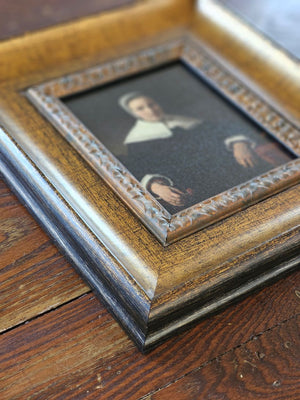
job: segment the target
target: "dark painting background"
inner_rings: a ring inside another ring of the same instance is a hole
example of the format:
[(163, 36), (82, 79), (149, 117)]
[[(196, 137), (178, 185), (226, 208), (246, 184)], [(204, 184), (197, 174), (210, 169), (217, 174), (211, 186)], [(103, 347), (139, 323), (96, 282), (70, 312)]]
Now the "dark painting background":
[[(126, 113), (118, 104), (118, 99), (124, 94), (134, 91), (140, 91), (156, 100), (167, 114), (195, 117), (204, 121), (203, 129), (206, 129), (204, 141), (208, 141), (208, 148), (214, 149), (212, 156), (206, 154), (206, 171), (199, 169), (199, 178), (208, 180), (201, 193), (193, 203), (199, 202), (263, 173), (273, 168), (265, 164), (247, 171), (242, 167), (237, 167), (237, 163), (225, 148), (224, 137), (236, 135), (244, 135), (257, 143), (276, 142), (260, 128), (212, 89), (181, 63), (178, 62), (141, 75), (126, 79), (83, 93), (63, 99), (66, 105), (107, 148), (116, 156), (123, 160), (127, 150), (123, 143), (126, 136), (136, 121), (135, 118)], [(217, 168), (213, 158), (219, 158), (219, 154), (229, 160)], [(180, 157), (180, 149), (173, 145), (169, 153), (176, 154)], [(295, 158), (278, 144), (282, 150), (290, 159)], [(172, 213), (177, 211), (163, 204)], [(185, 158), (189, 159), (189, 154), (184, 154)], [(181, 180), (185, 180), (184, 171)], [(138, 171), (138, 166), (134, 169)]]

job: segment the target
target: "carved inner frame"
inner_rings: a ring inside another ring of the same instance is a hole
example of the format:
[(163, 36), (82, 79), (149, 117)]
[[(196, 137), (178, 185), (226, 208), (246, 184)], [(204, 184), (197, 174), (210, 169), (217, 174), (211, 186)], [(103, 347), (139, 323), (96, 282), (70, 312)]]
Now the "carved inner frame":
[(209, 84), (291, 151), (296, 156), (300, 156), (300, 130), (272, 107), (263, 100), (217, 60), (212, 53), (190, 34), (167, 42), (80, 72), (59, 78), (28, 89), (26, 95), (40, 111), (59, 131), (67, 140), (117, 193), (128, 206), (142, 221), (163, 245), (168, 245), (196, 231), (214, 223), (291, 186), (300, 182), (300, 159), (298, 158), (251, 180), (172, 215), (146, 190), (139, 183), (132, 175), (62, 102), (59, 98), (77, 93), (142, 72), (167, 63), (178, 60), (189, 66), (197, 75)]

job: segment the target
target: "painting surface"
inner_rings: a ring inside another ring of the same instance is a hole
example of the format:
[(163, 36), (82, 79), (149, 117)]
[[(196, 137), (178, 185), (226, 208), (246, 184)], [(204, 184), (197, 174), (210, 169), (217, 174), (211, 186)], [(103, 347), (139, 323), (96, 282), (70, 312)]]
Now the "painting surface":
[(120, 81), (83, 93), (63, 99), (66, 105), (86, 126), (116, 157), (149, 192), (172, 214), (198, 203), (266, 172), (293, 159), (293, 156), (268, 134), (250, 120), (183, 65), (178, 62), (150, 72)]

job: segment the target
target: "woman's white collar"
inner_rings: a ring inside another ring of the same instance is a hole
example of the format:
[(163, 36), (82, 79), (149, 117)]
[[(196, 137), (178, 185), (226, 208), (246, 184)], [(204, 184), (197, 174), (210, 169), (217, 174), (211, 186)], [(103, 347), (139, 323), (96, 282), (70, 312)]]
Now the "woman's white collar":
[(142, 120), (138, 120), (125, 139), (124, 144), (128, 144), (147, 141), (159, 139), (163, 139), (168, 138), (173, 136), (172, 129), (177, 128), (181, 128), (188, 131), (188, 130), (192, 129), (201, 123), (203, 121), (193, 118), (187, 117), (166, 115), (163, 122), (150, 122)]

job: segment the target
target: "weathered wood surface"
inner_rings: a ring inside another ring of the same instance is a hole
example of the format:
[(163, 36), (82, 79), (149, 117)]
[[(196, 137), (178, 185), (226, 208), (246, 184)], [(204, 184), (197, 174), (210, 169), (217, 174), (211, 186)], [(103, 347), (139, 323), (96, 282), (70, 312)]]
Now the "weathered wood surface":
[(87, 0), (83, 1), (79, 0), (64, 0), (63, 2), (59, 0), (50, 0), (46, 1), (34, 0), (13, 0), (0, 0), (0, 40), (6, 39), (18, 35), (26, 34), (29, 31), (45, 28), (52, 25), (69, 21), (73, 19), (104, 11), (131, 3), (135, 0)]
[(46, 311), (71, 300), (88, 291), (87, 287), (65, 260), (60, 255), (57, 250), (26, 210), (9, 190), (2, 180), (0, 180), (0, 273), (1, 286), (0, 293), (1, 298), (0, 331), (11, 328)]
[[(296, 379), (299, 366), (296, 351), (297, 338), (296, 317), (300, 310), (300, 273), (295, 273), (221, 313), (202, 322), (188, 332), (171, 339), (148, 355), (141, 355), (112, 317), (91, 293), (79, 296), (88, 290), (40, 229), (8, 189), (1, 181), (1, 261), (2, 271), (11, 271), (0, 275), (1, 296), (6, 304), (2, 308), (0, 358), (0, 397), (5, 400), (16, 399), (138, 399), (142, 397), (150, 398), (203, 398), (201, 393), (223, 399), (253, 398), (260, 391), (273, 399), (285, 389), (294, 400), (300, 392), (299, 384)], [(265, 358), (254, 363), (255, 351), (266, 354)], [(244, 359), (259, 366), (253, 371), (251, 366)], [(238, 377), (238, 373), (250, 377), (247, 381)], [(289, 349), (281, 343), (292, 343)]]
[[(300, 274), (296, 272), (215, 316), (205, 320), (189, 331), (170, 340), (147, 356), (141, 355), (110, 315), (84, 284), (4, 183), (0, 180), (0, 327), (2, 331), (0, 339), (0, 398), (4, 400), (21, 399), (148, 399), (196, 399), (233, 400), (262, 398), (267, 399), (300, 399), (299, 370), (299, 330)], [(74, 11), (69, 7), (69, 13)]]
[[(183, 3), (179, 0), (168, 0), (153, 2), (148, 0), (122, 12), (125, 21), (122, 27), (128, 36), (124, 37), (119, 29), (121, 12), (81, 20), (77, 22), (7, 42), (0, 46), (4, 56), (11, 59), (14, 68), (1, 67), (2, 73), (0, 117), (8, 131), (39, 167), (64, 200), (62, 202), (46, 181), (12, 145), (8, 139), (2, 139), (3, 171), (31, 206), (32, 211), (78, 267), (112, 306), (114, 312), (132, 334), (140, 347), (149, 349), (160, 340), (202, 314), (214, 311), (216, 307), (232, 301), (237, 297), (269, 279), (272, 274), (294, 266), (298, 241), (297, 227), (300, 223), (300, 186), (292, 188), (227, 219), (222, 223), (198, 232), (167, 248), (163, 248), (149, 232), (132, 214), (114, 193), (82, 159), (61, 136), (28, 102), (19, 91), (33, 84), (53, 77), (53, 68), (57, 68), (55, 73), (62, 76), (69, 71), (70, 65), (83, 68), (87, 61), (92, 64), (99, 55), (107, 57), (124, 41), (123, 52), (139, 32), (143, 33), (136, 47), (144, 45), (143, 36), (146, 40), (154, 34), (161, 36), (178, 33), (178, 28), (188, 25), (192, 14), (192, 2)], [(87, 262), (98, 275), (105, 276), (105, 280), (99, 280), (84, 268)], [(205, 284), (199, 285), (197, 278), (205, 276)], [(285, 241), (288, 233), (292, 234), (291, 241)], [(51, 52), (59, 44), (60, 52)], [(87, 51), (86, 43), (91, 45)], [(223, 290), (217, 290), (219, 284)]]
[(300, 367), (299, 363), (300, 357), (300, 340), (299, 336), (300, 318), (295, 317), (258, 336), (253, 337), (250, 341), (227, 353), (178, 380), (173, 384), (162, 390), (146, 397), (145, 400), (168, 400), (172, 398), (185, 400), (204, 399), (212, 398), (217, 400), (238, 399), (256, 400), (261, 398), (266, 399), (296, 400), (300, 398)]

